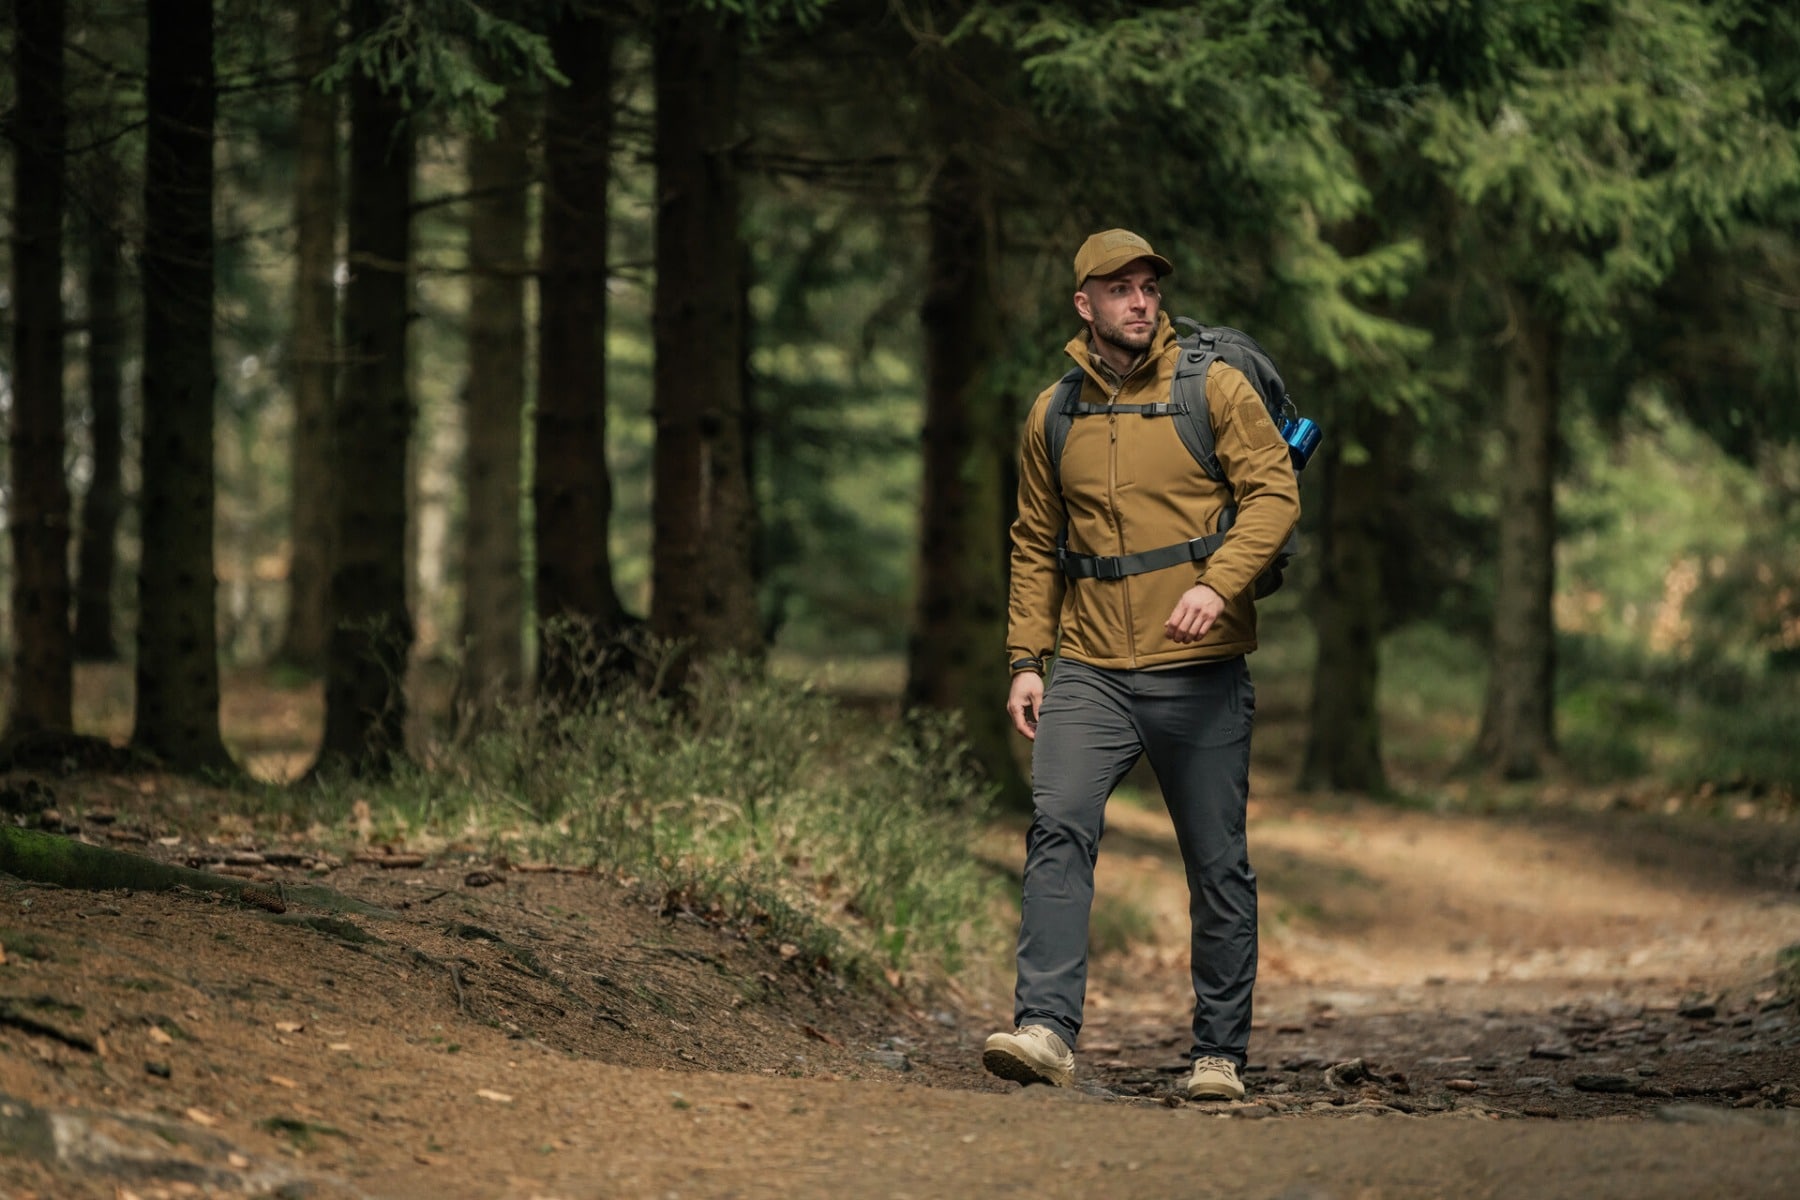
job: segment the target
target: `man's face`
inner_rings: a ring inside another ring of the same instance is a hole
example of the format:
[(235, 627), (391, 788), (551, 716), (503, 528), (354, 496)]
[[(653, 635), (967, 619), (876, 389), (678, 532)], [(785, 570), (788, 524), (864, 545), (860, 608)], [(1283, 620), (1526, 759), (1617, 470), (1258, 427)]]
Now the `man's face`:
[(1136, 355), (1148, 349), (1156, 327), (1161, 301), (1157, 273), (1147, 260), (1140, 259), (1109, 275), (1090, 277), (1074, 297), (1076, 309), (1083, 320), (1089, 324), (1095, 338)]

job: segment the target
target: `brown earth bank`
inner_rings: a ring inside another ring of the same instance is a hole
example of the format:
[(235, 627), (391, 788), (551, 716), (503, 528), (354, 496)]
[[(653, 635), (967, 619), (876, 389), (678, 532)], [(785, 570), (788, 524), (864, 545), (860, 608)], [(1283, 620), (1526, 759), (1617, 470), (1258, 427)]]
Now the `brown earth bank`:
[[(245, 903), (203, 891), (75, 891), (0, 876), (0, 1188), (7, 1197), (507, 1197), (1135, 1195), (1154, 1193), (1310, 1198), (1480, 1196), (1800, 1196), (1800, 1014), (1775, 955), (1800, 941), (1794, 822), (1565, 812), (1476, 818), (1294, 796), (1262, 778), (1250, 836), (1261, 885), (1263, 959), (1245, 1103), (1200, 1105), (1179, 1100), (1186, 1015), (1185, 886), (1163, 814), (1115, 801), (1098, 879), (1095, 970), (1075, 1089), (1017, 1088), (979, 1070), (979, 1041), (1010, 1016), (1003, 947), (957, 988), (854, 986), (787, 946), (626, 880), (488, 859), (453, 848), (407, 856), (346, 832), (263, 838), (196, 789), (148, 775), (13, 776), (0, 789), (27, 800), (9, 820), (257, 882)], [(998, 822), (983, 848), (999, 870), (1016, 870), (1022, 826)], [(381, 911), (343, 914), (300, 902), (319, 883)]]

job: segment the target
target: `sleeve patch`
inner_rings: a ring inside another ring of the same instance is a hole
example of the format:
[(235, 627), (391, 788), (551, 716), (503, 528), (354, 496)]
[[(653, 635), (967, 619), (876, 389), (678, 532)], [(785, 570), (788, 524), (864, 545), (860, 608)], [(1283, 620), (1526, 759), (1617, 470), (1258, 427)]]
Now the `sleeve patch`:
[(1271, 417), (1259, 398), (1252, 394), (1238, 402), (1233, 421), (1241, 430), (1245, 442), (1250, 449), (1256, 450), (1263, 449), (1281, 442), (1282, 438)]

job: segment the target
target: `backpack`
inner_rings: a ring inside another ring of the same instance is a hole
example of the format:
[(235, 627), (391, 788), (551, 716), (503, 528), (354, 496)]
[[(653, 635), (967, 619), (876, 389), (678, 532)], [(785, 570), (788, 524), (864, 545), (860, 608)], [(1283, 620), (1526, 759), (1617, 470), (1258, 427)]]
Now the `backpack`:
[[(1113, 412), (1173, 418), (1182, 441), (1205, 473), (1216, 482), (1228, 483), (1217, 457), (1205, 391), (1207, 374), (1216, 358), (1240, 370), (1255, 389), (1290, 448), (1290, 460), (1298, 474), (1321, 439), (1317, 424), (1298, 415), (1277, 369), (1266, 351), (1250, 335), (1226, 326), (1206, 326), (1185, 317), (1175, 320), (1192, 331), (1177, 339), (1181, 349), (1173, 378), (1170, 401), (1139, 405), (1096, 405), (1079, 402), (1084, 370), (1076, 366), (1063, 376), (1046, 410), (1044, 431), (1053, 479), (1060, 492), (1060, 458), (1075, 417)], [(1079, 555), (1066, 548), (1066, 529), (1059, 535), (1058, 563), (1070, 578), (1116, 579), (1201, 560), (1218, 550), (1235, 518), (1235, 505), (1227, 505), (1216, 532), (1173, 545), (1122, 556)], [(1298, 550), (1297, 530), (1253, 585), (1254, 598), (1266, 597), (1282, 585), (1284, 569)]]

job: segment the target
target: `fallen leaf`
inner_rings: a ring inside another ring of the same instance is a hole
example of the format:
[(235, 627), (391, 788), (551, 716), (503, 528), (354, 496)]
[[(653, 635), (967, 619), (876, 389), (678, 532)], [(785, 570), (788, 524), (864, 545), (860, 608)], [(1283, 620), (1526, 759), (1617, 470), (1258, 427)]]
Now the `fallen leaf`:
[(293, 1080), (284, 1076), (278, 1075), (269, 1075), (266, 1080), (273, 1084), (290, 1089), (298, 1089), (301, 1085)]
[(513, 1102), (514, 1097), (508, 1094), (494, 1090), (485, 1088), (477, 1090), (476, 1096), (495, 1102), (509, 1104)]
[(328, 1046), (329, 1050), (337, 1052), (348, 1052), (352, 1050), (352, 1044), (345, 1042), (333, 1043)]
[(778, 953), (783, 960), (791, 960), (795, 958), (799, 955), (800, 951), (797, 945), (790, 943), (781, 943), (778, 949)]
[(237, 1170), (245, 1170), (251, 1165), (250, 1160), (245, 1156), (239, 1153), (232, 1152), (227, 1154), (227, 1161), (230, 1166)]
[(147, 1032), (148, 1039), (153, 1043), (159, 1045), (171, 1045), (174, 1039), (164, 1030), (160, 1026), (152, 1025)]
[(279, 1021), (275, 1023), (274, 1028), (279, 1032), (292, 1034), (304, 1031), (305, 1025), (302, 1023), (291, 1021)]
[(197, 1107), (190, 1107), (185, 1112), (186, 1118), (196, 1124), (209, 1128), (218, 1125), (218, 1118)]
[(810, 1037), (833, 1046), (841, 1047), (844, 1043), (836, 1037), (809, 1024), (803, 1024), (802, 1029)]

